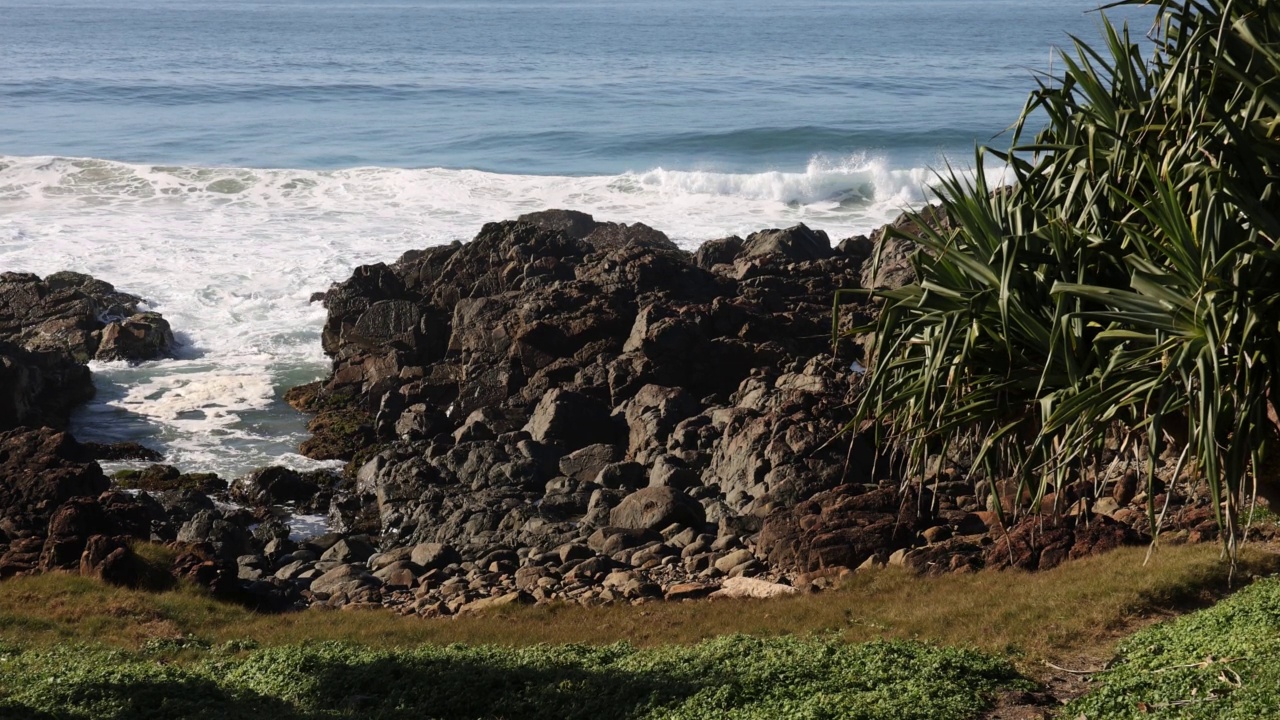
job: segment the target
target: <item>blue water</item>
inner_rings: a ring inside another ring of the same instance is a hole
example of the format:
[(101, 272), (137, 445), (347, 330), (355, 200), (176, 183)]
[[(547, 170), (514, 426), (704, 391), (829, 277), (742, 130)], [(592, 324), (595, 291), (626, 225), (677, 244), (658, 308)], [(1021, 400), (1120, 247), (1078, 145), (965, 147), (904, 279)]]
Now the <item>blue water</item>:
[(335, 168), (359, 166), (471, 168), (504, 173), (557, 175), (610, 174), (655, 168), (747, 171), (802, 169), (812, 157), (872, 154), (899, 168), (935, 164), (943, 154), (964, 154), (1009, 126), (1031, 88), (1033, 72), (1049, 68), (1052, 47), (1068, 43), (1068, 33), (1097, 37), (1095, 0), (648, 0), (513, 2), (499, 0), (363, 2), (345, 0), (193, 2), (189, 0), (0, 0), (0, 154), (84, 156), (145, 163), (288, 168)]
[(88, 272), (148, 299), (186, 342), (178, 359), (134, 367), (94, 366), (98, 398), (75, 419), (75, 433), (90, 440), (135, 440), (159, 449), (183, 470), (218, 472), (229, 478), (268, 462), (307, 466), (293, 451), (305, 435), (304, 420), (280, 401), (284, 389), (323, 376), (328, 366), (318, 343), (325, 310), (309, 298), (365, 263), (392, 260), (408, 249), (472, 238), (482, 224), (549, 207), (577, 208), (604, 220), (647, 223), (689, 249), (709, 239), (803, 222), (837, 240), (870, 230), (928, 199), (933, 169), (946, 161), (967, 167), (975, 144), (991, 141), (1013, 122), (1035, 80), (1070, 34), (1097, 38), (1093, 0), (616, 0), (609, 2), (266, 0), (0, 0), (0, 270)]

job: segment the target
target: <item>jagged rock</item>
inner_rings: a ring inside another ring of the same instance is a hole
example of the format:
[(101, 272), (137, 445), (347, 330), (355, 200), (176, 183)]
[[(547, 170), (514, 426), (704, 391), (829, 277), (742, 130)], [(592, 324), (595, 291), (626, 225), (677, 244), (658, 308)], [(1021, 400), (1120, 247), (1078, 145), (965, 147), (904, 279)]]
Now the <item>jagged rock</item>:
[[(484, 564), (496, 547), (520, 551), (518, 562), (508, 557), (475, 567), (483, 575), (492, 567), (510, 574), (536, 557), (587, 583), (618, 562), (638, 563), (648, 570), (755, 573), (762, 567), (748, 556), (719, 571), (713, 564), (747, 547), (765, 515), (846, 482), (871, 483), (874, 454), (866, 447), (827, 442), (848, 419), (850, 356), (830, 354), (831, 298), (836, 289), (858, 286), (863, 256), (847, 247), (836, 253), (827, 238), (802, 226), (709, 243), (692, 256), (649, 227), (604, 223), (571, 211), (551, 211), (484, 226), (473, 241), (409, 252), (393, 263), (364, 266), (325, 293), (324, 348), (334, 363), (325, 382), (289, 393), (290, 403), (317, 414), (307, 455), (354, 460), (355, 490), (332, 501), (344, 521), (366, 512), (385, 549), (441, 542), (459, 551), (448, 563), (415, 563), (442, 582), (448, 566), (463, 559)], [(578, 557), (595, 531), (622, 524), (684, 540), (669, 546), (658, 537), (639, 545), (617, 533), (595, 543), (606, 557)], [(635, 578), (636, 586), (610, 588), (615, 598), (644, 596), (645, 579)], [(454, 594), (430, 600), (453, 612), (472, 599)], [(531, 592), (548, 592), (539, 573), (524, 573)], [(726, 528), (723, 542), (710, 534), (709, 520)]]
[(742, 252), (744, 245), (741, 238), (734, 236), (721, 239), (708, 241), (702, 244), (694, 254), (694, 262), (698, 267), (711, 272), (718, 266), (730, 266)]
[(601, 403), (583, 394), (560, 389), (545, 394), (533, 412), (525, 428), (534, 440), (540, 442), (559, 442), (567, 449), (574, 450), (598, 443), (612, 443), (618, 434), (609, 416), (608, 409)]
[(104, 535), (93, 535), (86, 540), (83, 551), (79, 559), (79, 573), (84, 576), (96, 578), (111, 584), (132, 587), (137, 586), (140, 582), (138, 562), (129, 544), (130, 539), (126, 537), (115, 537)]
[(622, 455), (614, 444), (601, 443), (587, 446), (574, 451), (564, 456), (558, 463), (558, 470), (565, 476), (581, 482), (592, 481), (601, 471), (604, 467), (621, 459)]
[(277, 505), (311, 500), (321, 489), (314, 474), (305, 474), (278, 465), (257, 469), (238, 479), (232, 484), (230, 492), (232, 499), (250, 506)]
[(758, 538), (756, 554), (775, 567), (792, 568), (802, 572), (837, 566), (857, 567), (873, 555), (910, 547), (920, 527), (928, 522), (929, 504), (921, 501), (912, 493), (902, 495), (892, 487), (863, 492), (860, 486), (842, 486), (819, 494), (791, 508), (779, 508), (768, 516)]
[(120, 361), (137, 362), (171, 356), (176, 343), (170, 325), (160, 314), (153, 312), (143, 312), (134, 314), (123, 320), (110, 322), (102, 329), (99, 343), (94, 359), (101, 361)]
[(88, 368), (65, 353), (56, 351), (32, 352), (0, 338), (0, 431), (27, 425), (40, 426), (65, 427), (71, 412), (75, 407), (93, 397), (94, 389)]
[(190, 582), (207, 589), (214, 595), (228, 597), (238, 594), (241, 587), (238, 577), (238, 569), (234, 559), (229, 560), (224, 557), (219, 557), (212, 546), (206, 543), (178, 544), (180, 550), (170, 567), (170, 574), (178, 580)]
[(121, 470), (112, 475), (112, 479), (115, 486), (120, 488), (153, 491), (162, 491), (191, 490), (206, 494), (218, 493), (227, 490), (227, 483), (214, 473), (183, 473), (174, 466), (154, 464), (140, 470)]
[(51, 515), (58, 506), (75, 496), (96, 496), (106, 490), (109, 484), (97, 463), (92, 460), (86, 450), (68, 434), (47, 428), (12, 430), (0, 433), (0, 523), (11, 529), (25, 529), (43, 535)]
[[(0, 273), (0, 339), (9, 340), (31, 352), (62, 352), (81, 364), (93, 359), (138, 361), (155, 359), (172, 354), (173, 337), (167, 323), (158, 314), (139, 310), (141, 298), (117, 291), (110, 284), (83, 274), (68, 272), (53, 273), (42, 280), (31, 273)], [(108, 334), (111, 340), (104, 346), (103, 340)]]
[(698, 413), (700, 409), (697, 402), (681, 389), (649, 384), (640, 388), (634, 396), (619, 406), (615, 413), (623, 417), (629, 430), (627, 457), (643, 464), (648, 464), (658, 455), (664, 454), (668, 438), (679, 422)]
[(56, 509), (50, 519), (40, 560), (40, 570), (79, 568), (88, 541), (92, 536), (99, 535), (145, 540), (150, 537), (152, 514), (146, 506), (127, 494), (118, 492), (108, 492), (96, 498), (83, 496), (70, 498)]
[(133, 362), (171, 356), (174, 342), (167, 323), (158, 313), (139, 311), (140, 298), (117, 291), (109, 284), (86, 275), (68, 272), (54, 273), (43, 280), (31, 273), (0, 272), (0, 431), (26, 425), (65, 428), (72, 410), (93, 396), (94, 390), (89, 371), (83, 364), (91, 360), (125, 360)]
[(1020, 521), (1006, 532), (999, 533), (995, 542), (986, 549), (984, 561), (987, 568), (1002, 569), (1011, 567), (1026, 570), (1048, 570), (1069, 559), (1076, 559), (1102, 553), (1122, 546), (1142, 543), (1142, 538), (1131, 528), (1102, 515), (1086, 518), (1031, 515)]
[(151, 462), (159, 462), (164, 458), (160, 453), (135, 442), (128, 441), (105, 444), (90, 442), (81, 443), (95, 460), (119, 461), (132, 460)]
[(221, 512), (216, 510), (200, 510), (179, 529), (176, 538), (178, 542), (190, 545), (203, 545), (209, 547), (218, 559), (235, 564), (236, 558), (242, 555), (249, 554), (253, 548), (252, 536), (245, 528), (224, 518)]
[[(909, 233), (920, 233), (920, 226), (905, 212), (889, 226), (875, 230), (869, 240), (868, 255), (874, 255), (874, 261), (864, 262), (861, 277), (861, 286), (867, 288), (893, 289), (916, 283), (916, 275), (910, 259), (917, 249), (914, 243), (888, 232), (890, 227)], [(936, 228), (946, 230), (951, 223), (939, 206), (927, 206), (920, 213), (925, 222)]]

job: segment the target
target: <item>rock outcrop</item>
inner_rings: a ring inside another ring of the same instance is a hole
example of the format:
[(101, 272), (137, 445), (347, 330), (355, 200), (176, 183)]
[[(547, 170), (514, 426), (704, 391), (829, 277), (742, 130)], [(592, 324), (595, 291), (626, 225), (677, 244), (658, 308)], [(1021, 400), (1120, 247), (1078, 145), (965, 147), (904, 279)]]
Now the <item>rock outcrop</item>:
[(84, 274), (69, 272), (53, 273), (42, 280), (34, 274), (7, 272), (0, 274), (0, 336), (29, 351), (65, 353), (77, 362), (122, 360), (136, 362), (160, 358), (172, 354), (175, 342), (169, 325), (159, 314), (141, 309), (142, 298), (115, 290), (111, 284)]
[(61, 351), (31, 352), (14, 343), (0, 339), (0, 431), (23, 426), (43, 426), (64, 427), (73, 409), (93, 397), (94, 389), (88, 368)]
[[(689, 254), (651, 227), (598, 222), (579, 212), (548, 211), (485, 226), (473, 241), (407, 253), (394, 263), (364, 266), (322, 295), (328, 314), (321, 342), (334, 363), (328, 379), (289, 391), (288, 402), (314, 415), (304, 455), (349, 461), (344, 474), (264, 467), (232, 481), (158, 464), (116, 473), (116, 483), (137, 493), (112, 492), (95, 459), (161, 459), (138, 446), (88, 446), (50, 428), (11, 427), (24, 424), (58, 424), (84, 395), (86, 359), (141, 359), (172, 347), (167, 324), (138, 310), (138, 300), (84, 275), (0, 275), (0, 576), (61, 569), (128, 585), (147, 582), (133, 546), (141, 540), (170, 545), (173, 562), (161, 571), (262, 609), (382, 606), (424, 616), (463, 614), (530, 602), (606, 603), (722, 597), (771, 597), (830, 587), (859, 569), (896, 564), (926, 575), (1011, 567), (1035, 570), (1146, 538), (1145, 498), (1131, 472), (1063, 487), (1042, 502), (1061, 514), (1001, 515), (987, 505), (992, 484), (972, 479), (964, 467), (938, 467), (924, 486), (902, 491), (893, 464), (864, 442), (839, 435), (856, 395), (860, 346), (844, 342), (833, 355), (831, 305), (834, 292), (864, 283), (892, 287), (913, 281), (910, 245), (879, 232), (838, 244), (803, 226), (711, 241)], [(1179, 495), (1165, 532), (1170, 541), (1212, 540), (1217, 536), (1208, 507)], [(332, 533), (299, 538), (281, 521), (286, 513), (327, 516)], [(875, 306), (846, 304), (836, 325), (865, 324)], [(882, 262), (873, 272), (868, 261), (878, 249)]]
[(141, 310), (141, 298), (116, 291), (112, 285), (87, 275), (69, 272), (54, 273), (43, 280), (30, 273), (0, 272), (0, 430), (26, 426), (65, 427), (72, 409), (92, 397), (94, 388), (86, 364), (91, 360), (137, 362), (171, 356), (175, 343), (169, 324), (157, 313)]
[[(394, 264), (365, 266), (323, 296), (329, 314), (322, 340), (335, 365), (328, 381), (290, 394), (297, 405), (316, 411), (313, 442), (303, 448), (314, 456), (356, 458), (357, 494), (376, 506), (385, 543), (443, 542), (475, 552), (501, 545), (544, 553), (602, 527), (643, 525), (656, 531), (675, 523), (699, 533), (732, 517), (756, 528), (768, 509), (849, 480), (869, 481), (869, 463), (845, 464), (847, 446), (825, 446), (843, 419), (839, 411), (848, 390), (846, 360), (830, 356), (830, 299), (836, 288), (857, 286), (860, 261), (834, 252), (827, 237), (802, 226), (709, 243), (694, 256), (649, 227), (598, 222), (581, 213), (550, 211), (485, 226), (472, 242), (409, 252)], [(632, 511), (638, 496), (684, 498), (668, 508)]]

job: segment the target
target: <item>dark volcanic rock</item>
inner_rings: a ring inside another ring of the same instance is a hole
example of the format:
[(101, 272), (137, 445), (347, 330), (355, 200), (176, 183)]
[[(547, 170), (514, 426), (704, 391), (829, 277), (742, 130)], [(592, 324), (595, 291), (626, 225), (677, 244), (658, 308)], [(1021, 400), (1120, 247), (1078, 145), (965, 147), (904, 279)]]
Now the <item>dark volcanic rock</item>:
[(77, 496), (95, 496), (107, 489), (108, 483), (100, 468), (70, 435), (47, 428), (35, 429), (19, 429), (0, 433), (0, 577), (33, 570), (38, 567), (50, 518), (61, 504)]
[(310, 473), (301, 473), (278, 465), (255, 470), (240, 478), (232, 485), (230, 494), (232, 499), (250, 506), (276, 505), (288, 503), (303, 502), (310, 500), (319, 492), (321, 486), (316, 476)]
[(88, 368), (66, 353), (54, 351), (42, 352), (30, 352), (11, 342), (0, 339), (0, 431), (26, 425), (64, 427), (71, 412), (75, 407), (93, 397), (94, 389)]
[(81, 443), (95, 460), (117, 461), (128, 460), (138, 460), (150, 462), (160, 462), (164, 457), (158, 452), (134, 442), (120, 442), (107, 444), (91, 442)]
[[(657, 530), (722, 522), (757, 528), (764, 512), (845, 482), (869, 480), (869, 453), (823, 445), (847, 418), (848, 361), (830, 357), (831, 298), (836, 289), (858, 286), (861, 259), (834, 253), (826, 236), (802, 226), (710, 243), (695, 257), (647, 226), (603, 223), (573, 211), (547, 211), (484, 226), (473, 241), (409, 252), (394, 263), (364, 266), (325, 294), (324, 350), (333, 358), (333, 373), (322, 383), (289, 393), (291, 404), (317, 413), (305, 455), (354, 460), (355, 493), (333, 501), (344, 518), (358, 499), (376, 512), (384, 548), (423, 543), (448, 543), (471, 561), (498, 545), (542, 555), (585, 538), (600, 527), (628, 524)], [(626, 496), (649, 484), (648, 494), (672, 496), (651, 518)], [(642, 562), (662, 565), (662, 554), (645, 551)]]
[(638, 490), (625, 497), (610, 513), (610, 525), (621, 528), (658, 530), (674, 524), (699, 529), (705, 522), (705, 512), (699, 503), (683, 493), (668, 487), (650, 487)]
[(176, 343), (168, 322), (160, 314), (153, 312), (137, 312), (122, 320), (109, 322), (102, 330), (99, 344), (95, 353), (95, 359), (102, 361), (123, 361), (136, 362), (170, 356)]
[(41, 527), (56, 507), (72, 497), (80, 495), (96, 496), (107, 489), (109, 483), (97, 463), (93, 461), (86, 450), (68, 434), (47, 428), (11, 430), (0, 434), (0, 516), (6, 519), (33, 518)]
[(130, 546), (130, 538), (101, 535), (93, 535), (86, 540), (83, 551), (79, 559), (79, 571), (81, 575), (99, 579), (110, 584), (134, 587), (141, 582), (139, 563)]
[(911, 546), (918, 530), (928, 523), (928, 504), (920, 502), (914, 493), (903, 494), (892, 488), (882, 488), (866, 492), (857, 486), (843, 486), (820, 494), (793, 507), (775, 510), (765, 521), (757, 545), (757, 555), (776, 565), (810, 571), (833, 567), (855, 568), (871, 557)]
[(1142, 543), (1144, 539), (1130, 527), (1102, 515), (1068, 517), (1033, 515), (1021, 520), (1006, 532), (997, 532), (996, 540), (985, 552), (986, 567), (1001, 569), (1013, 567), (1025, 570), (1048, 570), (1069, 559), (1076, 559), (1102, 553), (1119, 547)]
[(50, 518), (40, 562), (40, 570), (79, 568), (88, 543), (93, 536), (104, 535), (120, 538), (124, 541), (149, 539), (153, 515), (149, 508), (125, 493), (115, 492), (96, 497), (75, 497), (60, 505)]
[[(864, 264), (861, 277), (862, 286), (867, 288), (894, 289), (915, 283), (917, 278), (910, 259), (918, 248), (915, 244), (890, 232), (890, 228), (911, 234), (917, 234), (921, 231), (920, 224), (904, 213), (888, 226), (875, 230), (867, 242), (856, 247), (852, 245), (840, 249), (853, 254), (866, 254), (870, 260)], [(928, 206), (921, 211), (920, 216), (929, 225), (941, 231), (951, 228), (950, 219), (936, 206)]]
[(91, 360), (150, 360), (171, 355), (174, 342), (168, 323), (157, 313), (139, 311), (140, 298), (116, 291), (111, 285), (83, 274), (65, 272), (52, 274), (43, 280), (29, 273), (0, 272), (0, 430), (27, 425), (65, 427), (72, 409), (93, 396), (94, 390), (88, 369), (83, 365)]
[(117, 291), (110, 284), (87, 275), (70, 272), (55, 273), (42, 280), (32, 273), (0, 273), (0, 337), (33, 352), (61, 352), (82, 363), (93, 359), (139, 361), (168, 356), (173, 352), (174, 338), (167, 322), (156, 313), (139, 310), (142, 298)]
[(814, 232), (802, 224), (785, 230), (766, 230), (749, 235), (742, 247), (742, 254), (747, 257), (766, 255), (777, 255), (794, 262), (820, 260), (833, 256), (830, 239), (821, 231)]
[(536, 442), (558, 442), (568, 450), (575, 450), (599, 443), (611, 443), (615, 441), (618, 433), (610, 417), (608, 408), (601, 402), (580, 393), (560, 389), (556, 389), (545, 394), (534, 410), (525, 429)]

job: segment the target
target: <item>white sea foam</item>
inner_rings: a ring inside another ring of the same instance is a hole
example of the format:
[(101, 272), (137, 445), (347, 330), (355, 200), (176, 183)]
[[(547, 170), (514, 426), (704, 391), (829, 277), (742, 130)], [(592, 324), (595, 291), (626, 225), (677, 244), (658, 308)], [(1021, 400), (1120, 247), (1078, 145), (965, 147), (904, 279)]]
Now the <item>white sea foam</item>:
[(330, 532), (330, 526), (329, 517), (322, 515), (292, 515), (287, 522), (290, 530), (289, 539), (298, 542), (315, 538)]
[(185, 470), (214, 470), (231, 476), (270, 461), (306, 467), (306, 461), (289, 452), (304, 435), (303, 421), (280, 402), (282, 389), (320, 377), (327, 366), (317, 341), (325, 313), (309, 296), (346, 277), (359, 264), (392, 260), (405, 250), (472, 238), (483, 223), (555, 206), (585, 211), (602, 220), (647, 223), (690, 249), (709, 239), (803, 222), (838, 239), (876, 227), (925, 199), (931, 174), (926, 169), (894, 169), (875, 159), (813, 160), (805, 171), (738, 174), (657, 169), (614, 176), (564, 177), (502, 175), (470, 170), (371, 168), (323, 171), (146, 166), (91, 159), (0, 156), (0, 269), (47, 273), (66, 269), (87, 272), (141, 296), (168, 318), (184, 343), (179, 359), (131, 368), (114, 364), (95, 367), (100, 397), (81, 415), (81, 434), (89, 438), (137, 439), (160, 447)]

